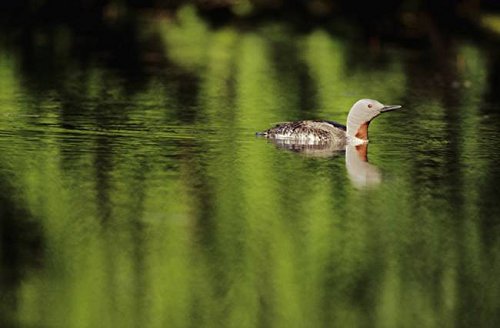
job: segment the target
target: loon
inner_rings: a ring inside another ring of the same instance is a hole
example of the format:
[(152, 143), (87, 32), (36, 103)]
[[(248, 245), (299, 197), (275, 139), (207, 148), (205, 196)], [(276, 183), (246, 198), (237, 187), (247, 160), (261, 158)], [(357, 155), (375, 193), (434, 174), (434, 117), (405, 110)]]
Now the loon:
[(280, 123), (274, 127), (262, 132), (258, 132), (257, 135), (271, 139), (283, 141), (287, 143), (312, 145), (317, 144), (331, 144), (340, 148), (349, 145), (358, 145), (368, 142), (368, 126), (373, 119), (382, 113), (401, 108), (401, 105), (384, 105), (378, 101), (370, 99), (361, 99), (356, 102), (350, 110), (347, 119), (347, 125), (345, 126), (339, 123), (325, 120), (308, 120)]

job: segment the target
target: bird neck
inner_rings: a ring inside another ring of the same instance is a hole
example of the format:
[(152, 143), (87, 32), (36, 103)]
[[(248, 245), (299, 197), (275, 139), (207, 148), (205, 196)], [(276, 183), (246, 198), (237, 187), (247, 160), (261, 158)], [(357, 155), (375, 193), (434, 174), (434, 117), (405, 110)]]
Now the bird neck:
[(347, 130), (346, 132), (348, 136), (357, 138), (363, 141), (368, 141), (368, 129), (371, 119), (371, 118), (355, 108), (352, 108), (349, 113), (347, 119)]
[(353, 137), (357, 138), (364, 141), (368, 141), (368, 129), (370, 122), (371, 121), (362, 121), (354, 119), (349, 119), (348, 117), (347, 128), (347, 135)]

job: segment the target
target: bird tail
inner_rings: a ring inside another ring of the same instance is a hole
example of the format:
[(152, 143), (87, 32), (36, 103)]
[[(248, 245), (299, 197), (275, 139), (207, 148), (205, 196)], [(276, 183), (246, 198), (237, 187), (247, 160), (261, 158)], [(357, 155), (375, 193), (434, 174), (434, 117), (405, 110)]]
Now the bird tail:
[(261, 132), (257, 132), (254, 134), (258, 137), (264, 137), (268, 135), (267, 131), (263, 131)]

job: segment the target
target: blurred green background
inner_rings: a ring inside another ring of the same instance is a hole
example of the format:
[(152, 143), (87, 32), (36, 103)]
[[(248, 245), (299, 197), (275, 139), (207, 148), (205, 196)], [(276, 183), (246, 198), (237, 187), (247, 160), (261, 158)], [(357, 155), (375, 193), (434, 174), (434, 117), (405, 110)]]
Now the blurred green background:
[[(500, 7), (496, 1), (314, 1), (99, 1), (28, 0), (0, 2), (0, 327), (496, 327), (500, 326), (500, 148), (500, 105), (496, 97), (500, 88)], [(381, 182), (365, 187), (354, 182), (344, 153), (315, 157), (281, 149), (253, 134), (279, 121), (319, 118), (344, 122), (351, 104), (362, 97), (405, 106), (404, 110), (380, 116), (370, 126), (369, 161), (381, 174)]]

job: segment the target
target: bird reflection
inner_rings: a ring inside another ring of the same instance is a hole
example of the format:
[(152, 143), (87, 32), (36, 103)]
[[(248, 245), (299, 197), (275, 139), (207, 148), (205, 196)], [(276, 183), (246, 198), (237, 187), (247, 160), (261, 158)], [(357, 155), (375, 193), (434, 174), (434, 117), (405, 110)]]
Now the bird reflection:
[(353, 145), (348, 145), (346, 149), (346, 166), (349, 177), (354, 186), (360, 188), (375, 186), (379, 184), (382, 180), (380, 170), (375, 165), (368, 163), (368, 143), (355, 146)]
[(304, 143), (293, 140), (281, 139), (268, 139), (271, 143), (275, 144), (279, 148), (286, 149), (295, 152), (299, 153), (307, 157), (330, 157), (342, 154), (345, 150), (345, 146), (340, 145), (335, 143)]
[(367, 188), (375, 186), (381, 183), (382, 179), (380, 170), (374, 165), (368, 162), (368, 144), (366, 143), (359, 145), (350, 145), (344, 146), (333, 143), (325, 143), (311, 144), (292, 142), (288, 140), (269, 140), (279, 148), (286, 149), (308, 157), (328, 157), (339, 156), (345, 153), (345, 157), (346, 167), (350, 181), (357, 188)]

